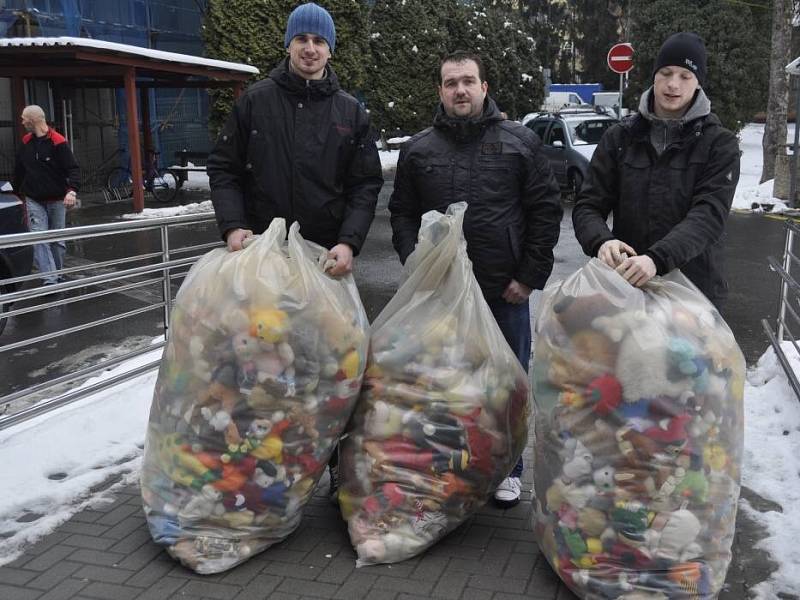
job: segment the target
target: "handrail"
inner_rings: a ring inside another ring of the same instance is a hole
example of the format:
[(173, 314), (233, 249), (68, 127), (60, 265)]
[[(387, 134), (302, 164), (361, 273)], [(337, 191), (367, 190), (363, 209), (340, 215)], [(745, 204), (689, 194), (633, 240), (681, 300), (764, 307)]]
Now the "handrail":
[[(16, 302), (33, 301), (30, 305), (12, 306), (0, 315), (4, 319), (64, 306), (77, 306), (81, 303), (116, 294), (125, 294), (145, 303), (132, 308), (129, 303), (112, 314), (93, 315), (99, 317), (44, 333), (37, 331), (4, 345), (0, 336), (0, 354), (45, 343), (89, 330), (112, 326), (122, 320), (161, 310), (164, 318), (158, 321), (166, 340), (173, 298), (173, 282), (185, 277), (188, 268), (210, 249), (223, 246), (221, 241), (211, 242), (202, 239), (199, 243), (172, 247), (174, 237), (171, 233), (181, 227), (214, 224), (214, 216), (208, 213), (201, 213), (81, 226), (64, 229), (6, 235), (0, 236), (0, 249), (46, 242), (82, 240), (157, 230), (158, 235), (146, 237), (150, 246), (139, 254), (132, 253), (113, 259), (66, 267), (58, 272), (63, 275), (79, 275), (73, 279), (45, 287), (29, 287), (5, 294), (0, 293), (0, 307)], [(158, 360), (113, 377), (61, 393), (56, 390), (70, 384), (83, 384), (87, 379), (127, 360), (161, 348), (166, 342), (150, 343), (125, 354), (96, 363), (0, 397), (0, 430), (97, 392), (158, 367)], [(0, 280), (2, 284), (24, 284), (40, 277), (34, 273)], [(60, 299), (55, 293), (83, 291)], [(44, 400), (37, 400), (51, 392), (53, 396)], [(113, 301), (103, 306), (113, 306)]]
[(782, 344), (787, 333), (796, 351), (800, 353), (800, 348), (794, 334), (788, 326), (786, 318), (787, 313), (793, 318), (796, 323), (800, 323), (800, 317), (791, 304), (790, 300), (798, 301), (800, 297), (800, 284), (793, 276), (791, 270), (793, 264), (800, 262), (794, 252), (794, 243), (796, 235), (800, 232), (800, 226), (790, 220), (786, 220), (784, 224), (786, 231), (786, 237), (784, 246), (783, 261), (779, 262), (776, 258), (769, 256), (767, 260), (769, 268), (780, 276), (780, 291), (775, 329), (774, 332), (766, 319), (762, 319), (762, 326), (796, 396), (800, 401), (800, 382), (782, 348)]

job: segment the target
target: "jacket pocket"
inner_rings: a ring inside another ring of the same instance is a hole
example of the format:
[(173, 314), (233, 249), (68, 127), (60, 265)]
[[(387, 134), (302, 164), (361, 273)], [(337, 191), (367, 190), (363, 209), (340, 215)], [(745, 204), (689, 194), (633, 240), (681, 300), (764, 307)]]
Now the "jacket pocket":
[(514, 226), (509, 225), (506, 230), (510, 250), (516, 266), (521, 262), (521, 252), (519, 236), (515, 230)]

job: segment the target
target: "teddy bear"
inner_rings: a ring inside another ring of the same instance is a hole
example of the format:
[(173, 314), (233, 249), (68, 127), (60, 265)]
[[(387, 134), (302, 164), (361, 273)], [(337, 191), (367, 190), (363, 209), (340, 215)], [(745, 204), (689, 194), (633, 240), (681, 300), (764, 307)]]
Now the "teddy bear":
[(579, 331), (591, 329), (595, 317), (610, 316), (618, 313), (620, 309), (612, 303), (608, 295), (603, 293), (585, 294), (574, 296), (567, 294), (561, 290), (553, 299), (552, 310), (556, 320), (570, 336)]
[(593, 456), (580, 440), (576, 438), (569, 438), (564, 443), (562, 454), (563, 463), (561, 477), (565, 483), (570, 483), (583, 480), (591, 475), (593, 470), (592, 465)]
[(666, 513), (658, 513), (653, 520), (651, 527), (644, 533), (647, 548), (653, 557), (676, 562), (685, 562), (702, 554), (702, 549), (696, 540), (702, 528), (700, 521), (694, 513), (686, 509), (681, 509)]
[(181, 508), (177, 514), (179, 521), (183, 525), (201, 520), (213, 516), (219, 516), (225, 512), (225, 508), (222, 503), (222, 492), (218, 490), (210, 484), (206, 484), (199, 491), (191, 497), (184, 507)]
[(270, 309), (261, 309), (253, 311), (250, 316), (249, 331), (250, 336), (271, 344), (278, 342), (284, 339), (290, 328), (290, 322), (288, 314), (284, 311), (279, 309), (272, 308)]

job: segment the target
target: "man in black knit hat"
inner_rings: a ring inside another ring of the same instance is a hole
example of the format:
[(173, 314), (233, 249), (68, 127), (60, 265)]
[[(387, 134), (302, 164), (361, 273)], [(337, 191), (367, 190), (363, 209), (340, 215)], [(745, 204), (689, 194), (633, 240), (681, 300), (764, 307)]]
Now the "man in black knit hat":
[[(722, 272), (723, 236), (739, 174), (739, 149), (736, 136), (725, 128), (711, 111), (711, 103), (703, 89), (706, 79), (706, 51), (702, 39), (694, 33), (681, 32), (670, 36), (663, 44), (655, 61), (652, 86), (642, 95), (638, 111), (607, 131), (594, 153), (584, 185), (578, 196), (572, 216), (576, 236), (586, 254), (598, 258), (618, 270), (627, 281), (639, 288), (657, 274), (662, 275), (678, 268), (719, 308), (727, 295), (727, 283)], [(607, 226), (608, 213), (613, 213), (613, 230)]]

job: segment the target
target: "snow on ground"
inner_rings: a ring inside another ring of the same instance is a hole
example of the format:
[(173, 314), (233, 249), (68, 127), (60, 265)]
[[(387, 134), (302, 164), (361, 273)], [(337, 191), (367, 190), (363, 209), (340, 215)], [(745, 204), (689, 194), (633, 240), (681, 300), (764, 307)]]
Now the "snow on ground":
[[(91, 495), (90, 489), (115, 476), (123, 475), (123, 483), (135, 481), (138, 476), (148, 413), (156, 376), (153, 372), (73, 404), (0, 432), (0, 455), (4, 463), (3, 492), (0, 496), (0, 537), (5, 538), (0, 549), (0, 565), (10, 562), (28, 545), (49, 533), (79, 510), (103, 500), (103, 495)], [(795, 543), (800, 534), (800, 476), (797, 458), (800, 454), (800, 404), (794, 395), (772, 349), (768, 349), (750, 372), (745, 387), (745, 452), (742, 470), (742, 483), (759, 495), (780, 505), (783, 511), (758, 512), (745, 499), (740, 502), (742, 510), (763, 526), (768, 534), (759, 544), (780, 567), (771, 580), (753, 588), (754, 599), (771, 600), (779, 593), (800, 595), (800, 547)], [(759, 194), (765, 186), (758, 187), (761, 166), (760, 125), (749, 125), (742, 131), (742, 176), (737, 192), (737, 202), (745, 203), (748, 194)], [(159, 351), (117, 367), (103, 376), (108, 377), (154, 359)], [(796, 373), (800, 373), (800, 358), (791, 342), (784, 342), (783, 347)], [(380, 152), (384, 167), (396, 161), (398, 152)], [(164, 216), (169, 209), (156, 209), (144, 217)], [(187, 212), (189, 207), (173, 207)]]
[[(760, 204), (773, 205), (770, 212), (779, 213), (785, 212), (789, 207), (781, 200), (773, 197), (774, 180), (769, 180), (759, 185), (763, 164), (762, 141), (765, 126), (761, 124), (748, 124), (739, 132), (740, 148), (743, 153), (740, 176), (733, 202), (732, 209), (751, 211), (754, 202), (760, 205), (755, 211), (762, 211)], [(792, 143), (794, 135), (794, 124), (788, 124), (787, 141)]]
[[(92, 494), (91, 490), (116, 477), (122, 477), (122, 484), (136, 481), (138, 477), (150, 404), (156, 379), (156, 371), (133, 379), (0, 432), (0, 455), (3, 461), (3, 490), (0, 496), (0, 565), (5, 564), (20, 554), (25, 547), (51, 532), (79, 510), (108, 500), (103, 494)], [(86, 382), (87, 386), (158, 359), (162, 350), (158, 349), (129, 361)]]
[[(767, 599), (776, 598), (778, 593), (800, 594), (800, 546), (796, 543), (800, 530), (800, 439), (800, 403), (794, 394), (772, 348), (769, 348), (749, 373), (745, 389), (745, 451), (742, 475), (742, 484), (767, 499), (777, 503), (782, 507), (782, 512), (771, 511), (763, 512), (753, 509), (746, 500), (740, 500), (740, 506), (750, 518), (764, 526), (770, 535), (756, 546), (763, 548), (780, 567), (770, 580), (752, 588), (759, 598)], [(800, 374), (800, 359), (792, 342), (786, 341), (781, 346), (795, 373)]]

